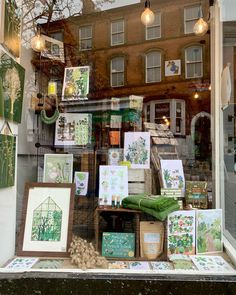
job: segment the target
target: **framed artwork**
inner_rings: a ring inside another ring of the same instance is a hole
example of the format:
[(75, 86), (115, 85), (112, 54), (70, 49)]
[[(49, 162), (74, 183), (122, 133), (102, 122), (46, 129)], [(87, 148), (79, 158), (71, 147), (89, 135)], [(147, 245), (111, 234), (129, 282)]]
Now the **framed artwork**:
[(223, 272), (228, 272), (235, 271), (230, 264), (229, 264), (225, 261), (223, 257), (219, 256), (215, 256), (199, 255), (193, 255), (195, 256), (190, 256), (190, 257), (197, 268), (198, 270), (203, 271)]
[(120, 115), (111, 115), (110, 122), (110, 128), (114, 128), (121, 129), (122, 121), (122, 116)]
[(13, 122), (20, 123), (21, 121), (22, 108), (24, 88), (25, 73), (25, 69), (21, 65), (16, 62), (4, 51), (0, 49), (0, 117), (1, 117)]
[(223, 250), (222, 218), (222, 209), (210, 209), (208, 210), (197, 210), (196, 233), (196, 254), (204, 254), (222, 252)]
[(182, 160), (160, 160), (161, 167), (161, 171), (163, 186), (165, 188), (171, 188), (180, 189), (184, 189), (185, 185), (185, 181), (183, 169)]
[(181, 60), (168, 60), (170, 61), (165, 61), (165, 76), (172, 76), (181, 75)]
[(167, 247), (168, 251), (168, 255), (177, 254), (182, 254), (186, 255), (195, 254), (195, 211), (193, 210), (186, 211), (176, 211), (168, 215), (167, 234), (168, 232), (168, 245)]
[(64, 51), (64, 43), (53, 38), (51, 38), (45, 35), (42, 35), (42, 36), (45, 41), (45, 48), (42, 52), (41, 55), (44, 57), (46, 57), (53, 60), (58, 60), (64, 63), (65, 62)]
[(92, 129), (92, 114), (74, 113), (61, 113), (58, 118), (56, 122), (55, 133), (55, 138), (54, 143), (56, 146), (81, 145), (86, 145), (91, 143)]
[(190, 205), (191, 204), (193, 208), (206, 209), (208, 208), (208, 199), (207, 182), (203, 181), (186, 181), (186, 186), (185, 197), (186, 205)]
[(80, 195), (85, 196), (87, 195), (88, 188), (88, 184), (89, 172), (75, 172), (74, 177), (74, 181), (76, 185), (76, 195)]
[(62, 184), (40, 183), (27, 183), (25, 187), (25, 193), (23, 202), (22, 225), (20, 230), (17, 253), (18, 256), (51, 256), (66, 257), (70, 255), (68, 251), (72, 236), (73, 212), (74, 207), (73, 206), (75, 188), (74, 184)]
[(16, 147), (16, 138), (17, 137), (3, 134), (0, 134), (0, 188), (14, 186), (15, 180), (15, 167)]
[(150, 133), (148, 132), (127, 132), (125, 133), (124, 144), (124, 161), (129, 161), (131, 164), (131, 168), (140, 169), (138, 168), (149, 169), (150, 167)]
[(111, 205), (112, 203), (112, 196), (113, 196), (121, 202), (123, 198), (128, 196), (128, 170), (127, 166), (100, 166), (99, 177), (99, 205)]
[(0, 20), (0, 43), (2, 43), (9, 51), (12, 54), (16, 57), (19, 57), (20, 53), (20, 41), (21, 21), (21, 17), (22, 11), (20, 5), (18, 5), (17, 1), (13, 0), (0, 0), (0, 11), (2, 12), (2, 16)]
[(113, 149), (108, 149), (108, 165), (117, 165), (115, 166), (119, 165), (120, 162), (123, 161), (123, 149), (117, 148), (111, 148)]
[(45, 154), (44, 157), (44, 165), (43, 182), (56, 183), (72, 183), (73, 163), (73, 154)]
[(90, 67), (88, 66), (83, 66), (81, 67), (73, 67), (65, 68), (62, 95), (62, 101), (74, 101), (83, 100), (87, 99), (87, 95), (89, 92), (89, 77)]

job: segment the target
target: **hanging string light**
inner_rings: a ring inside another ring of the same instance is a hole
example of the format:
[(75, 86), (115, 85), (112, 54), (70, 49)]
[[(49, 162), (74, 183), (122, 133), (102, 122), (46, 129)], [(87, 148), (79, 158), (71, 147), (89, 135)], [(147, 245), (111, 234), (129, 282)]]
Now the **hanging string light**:
[(148, 26), (146, 25), (151, 25), (154, 21), (155, 20), (155, 16), (153, 12), (151, 11), (150, 6), (150, 2), (151, 1), (147, 0), (145, 2), (145, 9), (141, 15), (141, 21), (144, 25)]
[(34, 51), (38, 52), (42, 52), (45, 48), (45, 40), (42, 35), (41, 36), (39, 25), (37, 28), (37, 32), (35, 36), (31, 39), (31, 47)]
[(199, 7), (199, 18), (195, 24), (193, 28), (193, 30), (194, 34), (198, 36), (202, 36), (206, 34), (208, 30), (208, 26), (209, 27), (207, 22), (203, 19), (203, 15), (201, 7)]

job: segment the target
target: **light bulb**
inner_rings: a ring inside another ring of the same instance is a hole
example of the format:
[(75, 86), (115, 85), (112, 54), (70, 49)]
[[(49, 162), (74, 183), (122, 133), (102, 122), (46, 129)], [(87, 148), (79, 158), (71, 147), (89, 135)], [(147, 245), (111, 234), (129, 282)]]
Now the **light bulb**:
[(31, 47), (34, 51), (38, 52), (42, 52), (45, 48), (45, 39), (39, 34), (38, 34), (32, 38), (31, 41)]
[(193, 32), (196, 34), (194, 35), (201, 36), (205, 35), (208, 30), (208, 24), (207, 22), (202, 19), (204, 18), (199, 18), (197, 22), (195, 24), (193, 28)]
[(199, 96), (198, 92), (195, 92), (194, 97), (194, 99), (198, 99), (199, 97)]
[(146, 7), (141, 16), (141, 22), (145, 25), (151, 25), (154, 21), (155, 20), (155, 16), (153, 12), (151, 11), (149, 7)]
[(208, 88), (209, 92), (210, 91), (212, 90), (211, 85), (211, 83)]

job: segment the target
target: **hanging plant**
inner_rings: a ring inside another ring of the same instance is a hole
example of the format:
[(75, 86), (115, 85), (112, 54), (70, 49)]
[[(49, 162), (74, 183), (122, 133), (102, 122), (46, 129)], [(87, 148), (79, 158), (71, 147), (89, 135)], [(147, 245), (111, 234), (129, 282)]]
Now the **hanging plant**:
[(46, 124), (51, 124), (55, 123), (58, 118), (60, 114), (58, 107), (57, 97), (56, 100), (56, 108), (53, 115), (50, 117), (47, 116), (45, 108), (45, 97), (44, 99), (44, 103), (42, 111), (41, 109), (40, 115), (41, 121), (45, 123)]

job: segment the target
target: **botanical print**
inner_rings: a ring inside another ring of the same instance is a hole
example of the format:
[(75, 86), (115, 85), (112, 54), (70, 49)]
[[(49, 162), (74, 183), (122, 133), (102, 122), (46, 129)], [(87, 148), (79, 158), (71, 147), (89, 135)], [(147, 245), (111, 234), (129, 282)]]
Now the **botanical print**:
[(150, 270), (150, 266), (149, 262), (145, 261), (129, 261), (129, 263), (130, 269), (135, 270)]
[(176, 211), (168, 215), (168, 223), (167, 227), (168, 233), (168, 255), (173, 254), (195, 254), (195, 211), (191, 210), (192, 211)]
[(5, 134), (0, 134), (0, 188), (8, 187), (10, 186), (14, 186), (15, 178), (15, 169), (16, 139), (14, 136), (4, 135)]
[(92, 115), (90, 114), (74, 113), (61, 113), (56, 122), (55, 137), (55, 145), (86, 145), (91, 143), (92, 123)]
[(130, 102), (129, 107), (130, 109), (134, 109), (142, 111), (143, 107), (143, 97), (139, 96), (131, 95), (129, 97)]
[(45, 40), (45, 48), (41, 53), (42, 56), (54, 60), (59, 60), (64, 63), (65, 62), (64, 53), (64, 46), (63, 42), (57, 40), (49, 37), (45, 35), (42, 35), (44, 40)]
[(62, 96), (62, 101), (71, 101), (82, 100), (87, 99), (87, 95), (89, 91), (89, 73), (90, 69), (89, 66), (84, 66), (80, 67), (73, 67), (65, 68), (64, 77)]
[(73, 165), (73, 154), (45, 154), (44, 157), (44, 171), (43, 182), (56, 183), (71, 183), (72, 181)]
[(118, 149), (113, 148), (115, 149), (108, 149), (108, 165), (117, 165), (115, 166), (119, 165), (120, 162), (123, 161), (123, 149), (116, 148)]
[(110, 141), (110, 145), (120, 145), (120, 131), (110, 131), (109, 134)]
[(161, 166), (161, 170), (163, 185), (164, 188), (173, 188), (184, 189), (185, 185), (184, 173), (183, 170), (182, 160), (160, 160)]
[(181, 60), (168, 60), (170, 61), (165, 61), (165, 76), (171, 76), (180, 75), (181, 73)]
[(88, 182), (89, 172), (75, 172), (74, 179), (74, 181), (76, 185), (76, 195), (80, 195), (85, 196), (87, 195), (88, 187)]
[(121, 202), (123, 198), (128, 196), (128, 170), (127, 166), (100, 166), (99, 179), (99, 204), (102, 205), (111, 205), (112, 201), (112, 196), (115, 196), (116, 200), (118, 197), (120, 201)]
[(7, 53), (0, 49), (0, 117), (1, 117), (14, 122), (19, 123), (21, 122), (22, 105), (23, 99), (24, 85), (25, 71), (23, 67), (19, 64), (14, 61)]
[(173, 263), (174, 269), (179, 270), (196, 270), (196, 268), (190, 257), (191, 256), (179, 254), (174, 254), (169, 256), (169, 260)]
[(60, 241), (61, 235), (62, 215), (62, 211), (61, 209), (50, 196), (48, 198), (33, 211), (33, 217), (32, 228), (31, 241)]
[(30, 269), (38, 260), (38, 258), (30, 257), (17, 257), (4, 267), (7, 269), (17, 270), (18, 269)]
[(122, 120), (122, 116), (120, 115), (111, 115), (110, 122), (110, 128), (116, 128), (120, 129), (121, 128)]
[(73, 208), (73, 190), (74, 186), (71, 184), (54, 184), (30, 183), (26, 185), (25, 206), (26, 210), (23, 215), (24, 225), (21, 229), (20, 239), (18, 242), (19, 247), (17, 253), (18, 256), (30, 255), (28, 253), (34, 252), (36, 256), (48, 256), (55, 252), (59, 255), (68, 256), (68, 238), (70, 241), (71, 235), (71, 224), (72, 220), (71, 215), (70, 208)]
[(173, 268), (173, 267), (172, 263), (163, 261), (154, 261), (150, 262), (150, 263), (153, 270), (172, 270)]
[(0, 27), (1, 25), (0, 32), (0, 43), (4, 43), (2, 44), (7, 47), (7, 48), (14, 56), (19, 57), (20, 45), (20, 39), (21, 17), (22, 12), (21, 14), (22, 9), (21, 9), (20, 5), (17, 4), (17, 1), (13, 0), (4, 0), (0, 1), (0, 9), (2, 13), (2, 19), (0, 22)]
[(148, 132), (126, 132), (125, 134), (124, 147), (124, 161), (129, 161), (131, 164), (131, 168), (137, 168), (149, 169), (150, 165), (150, 133)]
[(196, 238), (196, 242), (197, 246), (196, 251), (197, 254), (210, 253), (222, 252), (223, 251), (222, 230), (222, 209), (212, 209), (208, 210), (198, 210), (197, 213), (197, 220), (196, 229), (197, 233)]
[(224, 257), (218, 256), (197, 255), (193, 256), (190, 256), (193, 262), (196, 266), (198, 270), (203, 271), (222, 272), (230, 272), (235, 271), (230, 264), (227, 263), (223, 258)]
[(32, 267), (35, 269), (57, 269), (62, 268), (62, 266), (64, 262), (64, 260), (62, 259), (41, 259)]

